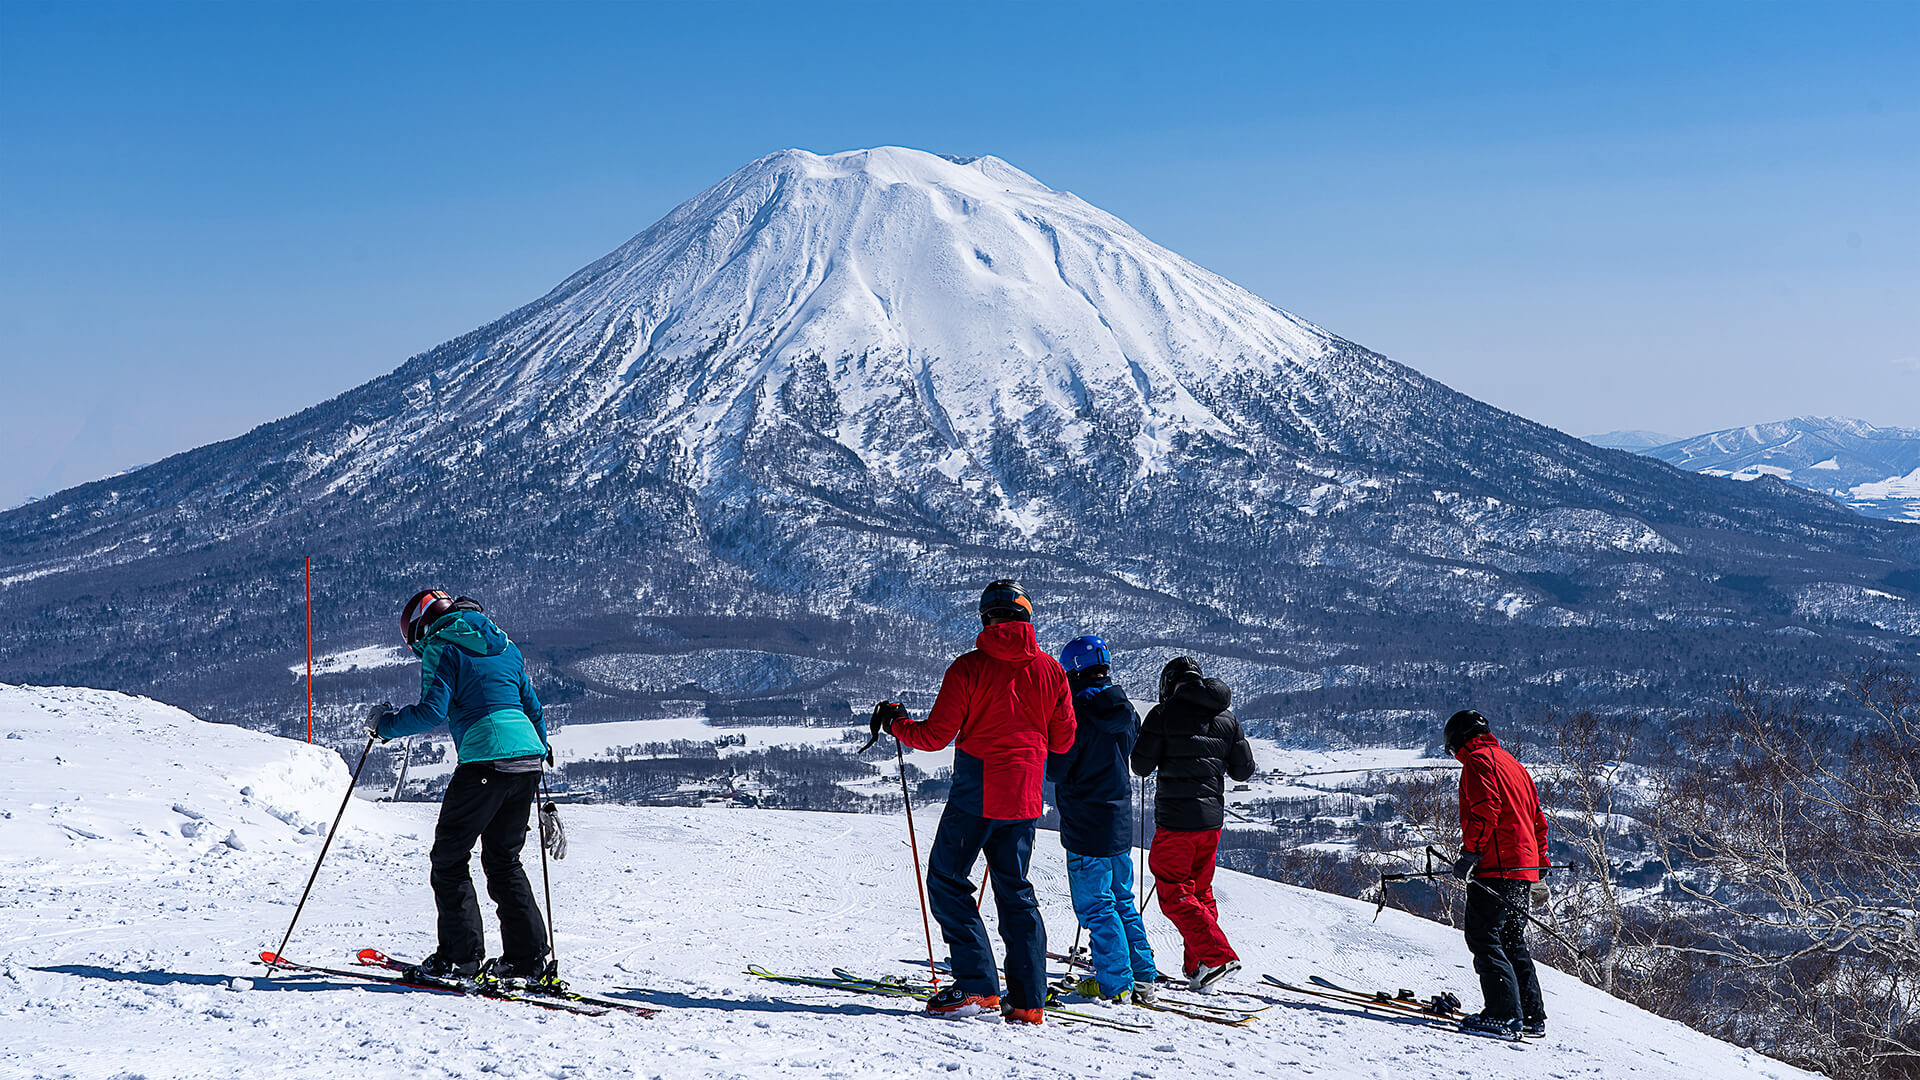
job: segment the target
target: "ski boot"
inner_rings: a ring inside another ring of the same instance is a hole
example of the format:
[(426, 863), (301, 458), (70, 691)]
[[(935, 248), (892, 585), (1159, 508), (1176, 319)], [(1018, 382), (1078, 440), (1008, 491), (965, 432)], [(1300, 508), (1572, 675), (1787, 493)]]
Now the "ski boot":
[(925, 1010), (930, 1015), (948, 1018), (962, 1018), (994, 1012), (1000, 1010), (1000, 999), (998, 995), (970, 995), (957, 986), (949, 985), (928, 999)]
[(1040, 1008), (1023, 1009), (1006, 1006), (1001, 1009), (1003, 1022), (1011, 1024), (1018, 1024), (1040, 1026), (1044, 1024), (1044, 1010)]
[(1463, 1016), (1459, 1022), (1460, 1031), (1481, 1034), (1517, 1042), (1523, 1039), (1523, 1026), (1520, 1018), (1506, 1018), (1494, 1017), (1482, 1012)]
[(407, 978), (430, 982), (456, 983), (465, 980), (471, 980), (480, 974), (483, 964), (477, 960), (460, 962), (452, 961), (436, 952), (402, 972)]
[(1196, 993), (1211, 993), (1214, 986), (1229, 975), (1241, 968), (1241, 962), (1235, 959), (1211, 967), (1203, 965), (1197, 969), (1189, 979), (1189, 988)]
[(494, 958), (482, 964), (476, 977), (480, 981), (509, 988), (535, 993), (559, 994), (566, 990), (566, 984), (557, 977), (557, 964), (543, 959), (530, 965), (513, 963), (504, 958)]

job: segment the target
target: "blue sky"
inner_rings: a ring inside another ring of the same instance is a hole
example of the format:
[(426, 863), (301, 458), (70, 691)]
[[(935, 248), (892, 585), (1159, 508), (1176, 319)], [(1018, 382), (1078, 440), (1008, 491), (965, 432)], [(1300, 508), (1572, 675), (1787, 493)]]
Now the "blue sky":
[(1920, 4), (653, 4), (30, 4), (0, 1), (0, 507), (226, 436), (332, 396), (534, 297), (748, 160), (789, 145), (823, 152), (888, 143), (999, 157), (1125, 218), (1152, 238), (1296, 313), (1490, 402), (1575, 433), (1634, 426), (1681, 434), (1811, 412), (1920, 426), (1920, 27)]

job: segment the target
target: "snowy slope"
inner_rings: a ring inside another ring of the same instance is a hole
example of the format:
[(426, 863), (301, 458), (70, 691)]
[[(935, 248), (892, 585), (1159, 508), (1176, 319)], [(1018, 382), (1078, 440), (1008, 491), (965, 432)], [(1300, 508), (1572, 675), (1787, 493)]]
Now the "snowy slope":
[[(835, 964), (904, 974), (922, 939), (901, 823), (897, 819), (760, 811), (569, 807), (572, 855), (554, 868), (561, 953), (574, 980), (668, 1007), (657, 1019), (590, 1018), (323, 978), (265, 977), (248, 959), (277, 941), (320, 841), (297, 824), (326, 814), (345, 781), (343, 766), (314, 749), (192, 719), (155, 703), (94, 691), (0, 687), (0, 941), (0, 1074), (10, 1078), (801, 1076), (1151, 1077), (1200, 1076), (1429, 1077), (1796, 1077), (1802, 1074), (1642, 1013), (1550, 971), (1546, 976), (1553, 1036), (1521, 1048), (1288, 1002), (1239, 1031), (1166, 1016), (1147, 1034), (927, 1020), (893, 1001), (765, 984), (740, 973), (746, 962), (810, 972)], [(1226, 923), (1254, 972), (1340, 972), (1367, 983), (1467, 990), (1470, 978), (1456, 932), (1390, 910), (1375, 924), (1365, 905), (1223, 872), (1218, 887)], [(434, 807), (354, 802), (290, 954), (330, 962), (367, 943), (417, 955), (431, 946), (431, 907), (423, 875)], [(1061, 853), (1044, 833), (1035, 872), (1053, 934), (1071, 936)], [(1165, 967), (1176, 957), (1168, 924), (1155, 912), (1148, 922)], [(188, 837), (181, 825), (199, 819), (214, 827)]]

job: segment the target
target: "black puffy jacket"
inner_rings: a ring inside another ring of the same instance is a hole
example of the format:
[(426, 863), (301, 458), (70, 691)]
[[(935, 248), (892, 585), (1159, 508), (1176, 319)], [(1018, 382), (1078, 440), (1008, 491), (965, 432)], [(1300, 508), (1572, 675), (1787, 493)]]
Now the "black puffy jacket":
[(1145, 720), (1130, 760), (1133, 772), (1143, 777), (1159, 770), (1154, 819), (1158, 827), (1176, 831), (1209, 831), (1223, 826), (1226, 777), (1245, 782), (1255, 771), (1252, 749), (1230, 709), (1231, 690), (1217, 678), (1182, 683), (1168, 700), (1152, 708)]

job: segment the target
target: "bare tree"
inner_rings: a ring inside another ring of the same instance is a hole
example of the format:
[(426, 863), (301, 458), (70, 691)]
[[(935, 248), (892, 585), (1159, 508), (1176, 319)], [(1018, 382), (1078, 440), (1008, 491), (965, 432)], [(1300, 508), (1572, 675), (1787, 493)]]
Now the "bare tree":
[(1613, 844), (1633, 824), (1627, 815), (1629, 763), (1635, 750), (1637, 723), (1583, 711), (1563, 720), (1550, 714), (1545, 725), (1554, 733), (1555, 767), (1543, 771), (1542, 801), (1553, 816), (1550, 839), (1577, 851), (1579, 871), (1553, 883), (1550, 917), (1589, 949), (1595, 984), (1610, 993), (1617, 993), (1621, 963), (1631, 964), (1638, 951), (1630, 933), (1629, 913), (1620, 893)]
[(1768, 1031), (1769, 1048), (1793, 1061), (1814, 1064), (1833, 1075), (1876, 1077), (1920, 1075), (1920, 1023), (1914, 1019), (1920, 958), (1920, 703), (1911, 673), (1878, 660), (1846, 683), (1857, 710), (1846, 718), (1829, 717), (1799, 699), (1783, 699), (1742, 683), (1729, 689), (1731, 708), (1702, 724), (1684, 753), (1670, 753), (1657, 770), (1652, 826), (1669, 866), (1689, 868), (1671, 877), (1667, 915), (1691, 931), (1649, 947), (1682, 951), (1703, 961), (1700, 971), (1728, 1011), (1728, 1023)]

